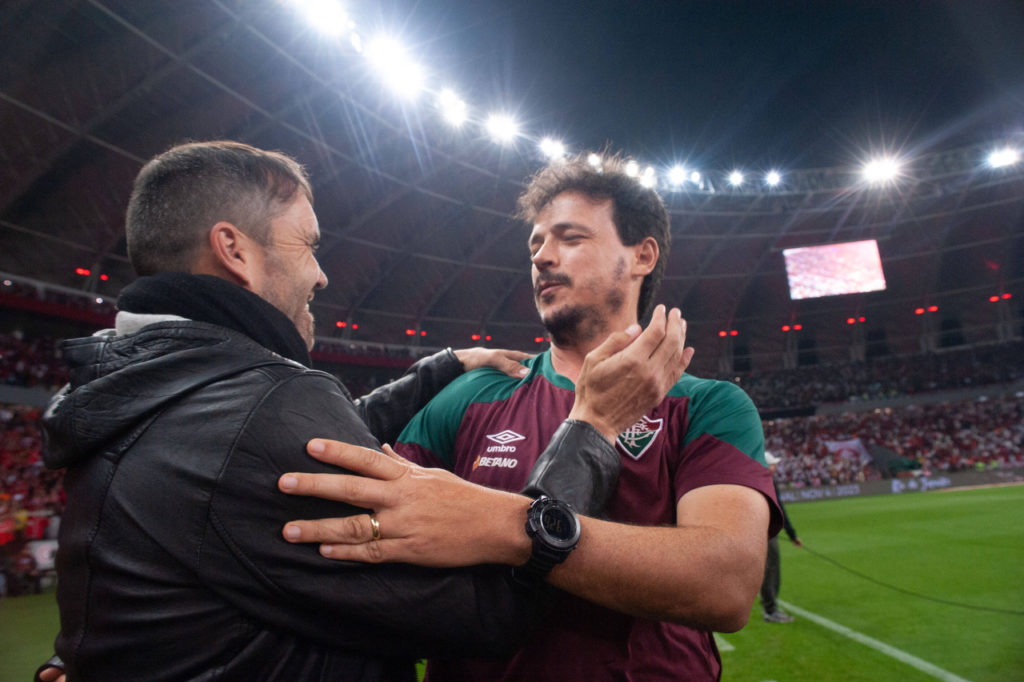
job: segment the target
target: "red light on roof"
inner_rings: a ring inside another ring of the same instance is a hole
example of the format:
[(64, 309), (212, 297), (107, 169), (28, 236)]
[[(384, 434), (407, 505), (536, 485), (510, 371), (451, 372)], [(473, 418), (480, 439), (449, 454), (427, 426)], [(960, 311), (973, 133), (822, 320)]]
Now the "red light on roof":
[(863, 323), (867, 320), (866, 319), (864, 316), (862, 316), (858, 318), (858, 322)]
[(1012, 298), (1012, 294), (1008, 292), (1007, 293), (1003, 293), (1002, 296), (1003, 299), (1008, 299)]
[(75, 273), (78, 275), (83, 276), (89, 276), (92, 272), (88, 269), (79, 267), (75, 269)]
[(415, 330), (407, 328), (405, 331), (405, 334), (409, 336), (415, 335)]
[(937, 312), (938, 308), (938, 306), (934, 305), (932, 305), (927, 308), (928, 312)]
[(479, 334), (472, 334), (471, 336), (471, 340), (478, 341), (482, 338), (481, 337)]
[(924, 308), (916, 308), (914, 312), (915, 315), (921, 315), (925, 312)]
[(348, 324), (344, 321), (337, 321), (336, 323), (336, 327), (339, 328), (345, 328)]
[(855, 324), (856, 320), (853, 318), (851, 317), (846, 319), (846, 321), (848, 325), (852, 325)]
[(729, 334), (726, 331), (722, 330), (723, 331), (719, 331), (718, 335), (721, 337), (725, 337)]
[(738, 331), (736, 330), (731, 330), (730, 332), (730, 336), (736, 336), (738, 335)]
[(425, 337), (427, 334), (428, 333), (424, 330), (425, 331), (420, 331), (420, 335), (421, 337)]
[(542, 343), (544, 339), (542, 338), (544, 337), (535, 337), (534, 340), (535, 343)]
[(491, 341), (492, 339), (493, 338), (489, 335), (485, 336), (485, 338), (486, 341)]
[(357, 323), (353, 323), (351, 327), (354, 330), (358, 329), (359, 325)]
[(784, 332), (789, 332), (791, 329), (790, 325), (783, 325), (780, 329)]
[(108, 281), (109, 280), (109, 276), (106, 274), (101, 274), (100, 276), (100, 280), (104, 281)]
[(992, 295), (994, 296), (990, 296), (988, 300), (991, 302), (998, 302), (1001, 298), (997, 295)]
[(797, 324), (792, 328), (797, 331), (802, 330), (802, 324)]

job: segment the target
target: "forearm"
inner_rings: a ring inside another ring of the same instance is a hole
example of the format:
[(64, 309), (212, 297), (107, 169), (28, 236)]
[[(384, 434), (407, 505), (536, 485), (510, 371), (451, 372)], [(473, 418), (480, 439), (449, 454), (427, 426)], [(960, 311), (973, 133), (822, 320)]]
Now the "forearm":
[(765, 551), (763, 544), (752, 547), (718, 528), (703, 526), (673, 527), (639, 527), (584, 518), (580, 544), (565, 562), (550, 573), (549, 583), (577, 596), (618, 611), (645, 618), (683, 623), (695, 627), (723, 631), (735, 631), (744, 625), (763, 576)]

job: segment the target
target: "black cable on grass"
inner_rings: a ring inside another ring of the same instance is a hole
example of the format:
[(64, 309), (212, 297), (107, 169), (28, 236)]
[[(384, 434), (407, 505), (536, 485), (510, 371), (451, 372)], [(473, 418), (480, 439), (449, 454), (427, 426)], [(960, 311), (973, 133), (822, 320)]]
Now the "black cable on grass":
[(856, 576), (891, 590), (914, 597), (942, 604), (979, 611), (983, 611), (1020, 616), (1024, 616), (1024, 611), (974, 605), (933, 597), (902, 588), (879, 580), (846, 566), (827, 556), (811, 549), (804, 543), (802, 548), (813, 555), (830, 563), (843, 570)]

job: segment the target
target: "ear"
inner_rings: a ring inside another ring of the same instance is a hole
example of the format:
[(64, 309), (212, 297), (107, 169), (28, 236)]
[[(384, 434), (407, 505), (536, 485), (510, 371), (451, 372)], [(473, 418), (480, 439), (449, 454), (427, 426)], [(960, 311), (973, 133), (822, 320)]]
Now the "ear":
[(634, 253), (633, 266), (631, 274), (635, 276), (644, 277), (652, 272), (658, 261), (660, 250), (656, 240), (652, 237), (648, 236), (640, 242), (632, 247)]
[(262, 262), (262, 251), (257, 243), (232, 223), (222, 221), (215, 224), (210, 230), (208, 237), (210, 247), (211, 265), (220, 272), (212, 273), (234, 282), (252, 291), (258, 283)]

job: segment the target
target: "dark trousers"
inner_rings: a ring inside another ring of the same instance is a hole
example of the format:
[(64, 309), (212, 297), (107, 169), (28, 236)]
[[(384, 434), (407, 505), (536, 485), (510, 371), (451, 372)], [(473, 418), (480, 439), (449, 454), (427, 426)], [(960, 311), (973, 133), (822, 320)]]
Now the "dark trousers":
[(777, 537), (772, 537), (768, 543), (767, 556), (764, 576), (760, 592), (760, 597), (763, 610), (765, 614), (774, 613), (777, 609), (776, 601), (779, 593), (781, 580), (779, 541)]

